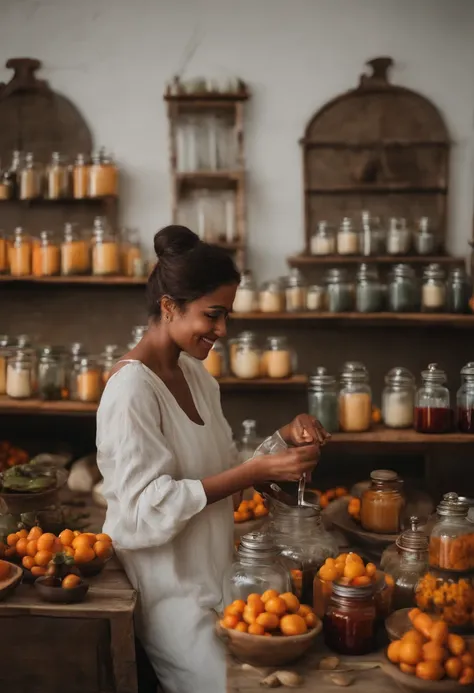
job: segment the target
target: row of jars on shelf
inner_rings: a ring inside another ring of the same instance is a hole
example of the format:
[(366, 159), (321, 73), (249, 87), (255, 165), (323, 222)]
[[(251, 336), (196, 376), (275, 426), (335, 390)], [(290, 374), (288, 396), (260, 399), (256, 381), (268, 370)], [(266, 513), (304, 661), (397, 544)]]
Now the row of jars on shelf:
[(145, 277), (148, 269), (145, 264), (138, 238), (138, 232), (134, 229), (123, 229), (120, 235), (108, 227), (104, 218), (96, 216), (92, 231), (78, 229), (76, 225), (69, 223), (65, 224), (62, 238), (50, 231), (41, 231), (38, 236), (30, 235), (21, 227), (16, 228), (11, 237), (0, 230), (0, 274), (9, 274), (16, 277), (36, 276), (35, 277), (84, 275), (107, 276), (120, 275), (130, 277)]
[(85, 154), (78, 154), (73, 164), (60, 152), (53, 152), (48, 166), (35, 161), (33, 153), (24, 153), (18, 150), (13, 152), (11, 165), (0, 173), (0, 200), (14, 199), (31, 200), (42, 198), (52, 200), (71, 198), (77, 199), (96, 198), (118, 195), (118, 168), (110, 155), (103, 149), (89, 157)]
[(343, 218), (338, 230), (329, 225), (327, 221), (319, 221), (311, 238), (310, 249), (312, 255), (321, 256), (337, 254), (346, 256), (351, 255), (376, 256), (390, 255), (395, 256), (405, 256), (412, 252), (422, 256), (434, 255), (440, 251), (440, 240), (428, 217), (423, 217), (410, 225), (405, 218), (391, 217), (385, 222), (381, 221), (379, 217), (372, 217), (368, 211), (363, 211), (359, 223), (348, 217)]
[(251, 273), (244, 274), (237, 290), (233, 308), (234, 312), (243, 314), (258, 311), (265, 313), (314, 311), (321, 312), (341, 313), (354, 311), (362, 313), (374, 313), (386, 310), (393, 312), (436, 312), (465, 313), (470, 312), (469, 302), (472, 295), (472, 284), (465, 271), (460, 268), (453, 269), (448, 276), (439, 264), (430, 264), (424, 270), (421, 284), (410, 264), (401, 264), (394, 266), (387, 284), (381, 281), (376, 267), (364, 263), (359, 266), (355, 281), (351, 279), (346, 270), (334, 268), (327, 271), (324, 285), (307, 285), (301, 273), (296, 269), (292, 270), (288, 277), (267, 282), (258, 290)]
[[(395, 429), (413, 428), (419, 433), (440, 434), (451, 432), (456, 428), (462, 433), (474, 433), (474, 362), (470, 362), (461, 369), (461, 385), (456, 396), (456, 415), (451, 408), (450, 393), (446, 385), (447, 380), (446, 373), (435, 364), (431, 364), (421, 373), (422, 385), (416, 390), (415, 379), (408, 369), (401, 367), (392, 368), (385, 377), (386, 386), (382, 395), (382, 419), (387, 427)], [(329, 432), (363, 432), (370, 429), (372, 421), (372, 394), (368, 371), (361, 362), (348, 362), (344, 365), (339, 381), (322, 366), (309, 378), (308, 398), (309, 410)]]
[(228, 351), (223, 343), (217, 339), (204, 362), (204, 366), (213, 377), (218, 378), (225, 376), (229, 372), (236, 377), (245, 380), (250, 380), (258, 378), (269, 378), (276, 379), (289, 378), (296, 372), (297, 364), (296, 353), (289, 345), (285, 336), (273, 336), (267, 338), (263, 348), (259, 345), (256, 336), (253, 332), (248, 331), (240, 334), (237, 338), (228, 341)]

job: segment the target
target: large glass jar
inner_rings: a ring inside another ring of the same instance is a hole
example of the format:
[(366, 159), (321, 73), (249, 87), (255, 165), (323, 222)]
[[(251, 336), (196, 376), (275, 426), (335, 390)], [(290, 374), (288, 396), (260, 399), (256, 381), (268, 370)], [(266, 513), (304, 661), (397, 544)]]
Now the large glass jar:
[(102, 385), (104, 388), (108, 380), (114, 367), (125, 351), (116, 345), (106, 345), (99, 361), (99, 364), (101, 368), (102, 381)]
[(461, 268), (455, 268), (449, 274), (446, 286), (446, 308), (449, 313), (460, 314), (469, 313), (469, 300), (472, 294), (472, 288), (465, 271)]
[(261, 374), (270, 378), (277, 379), (288, 378), (293, 374), (295, 357), (287, 342), (286, 337), (276, 336), (267, 338), (267, 344), (262, 356), (261, 370)]
[(359, 252), (359, 241), (357, 232), (354, 228), (351, 220), (349, 217), (345, 217), (342, 221), (337, 236), (337, 253), (341, 255), (357, 255)]
[(460, 499), (457, 493), (452, 492), (444, 495), (437, 509), (438, 520), (431, 531), (429, 547), (429, 560), (430, 566), (444, 570), (463, 573), (469, 571), (474, 571), (474, 524), (468, 520), (469, 505)]
[(61, 274), (65, 276), (81, 275), (90, 273), (91, 269), (91, 261), (89, 243), (76, 230), (72, 223), (66, 223), (64, 229), (64, 237), (61, 246)]
[(232, 369), (235, 376), (240, 379), (257, 379), (261, 374), (261, 352), (260, 350), (253, 341), (242, 340), (238, 342), (233, 359)]
[(285, 292), (286, 302), (286, 308), (287, 312), (299, 312), (307, 310), (306, 309), (307, 287), (301, 272), (297, 269), (292, 269), (287, 279)]
[(426, 370), (422, 372), (422, 386), (417, 390), (415, 398), (415, 430), (421, 433), (425, 433), (440, 434), (449, 432), (452, 428), (452, 411), (450, 407), (450, 394), (448, 389), (445, 384), (447, 380), (446, 373), (442, 370), (438, 368), (437, 364), (430, 364)]
[(252, 419), (247, 419), (242, 422), (242, 432), (237, 442), (237, 446), (241, 462), (244, 462), (252, 458), (260, 442), (257, 433), (257, 422)]
[(11, 354), (11, 347), (10, 338), (6, 335), (0, 335), (0, 395), (5, 395), (6, 393), (7, 365), (8, 359)]
[(25, 233), (21, 227), (17, 227), (14, 232), (14, 238), (12, 246), (9, 251), (10, 272), (12, 276), (27, 276), (31, 275), (32, 265), (32, 247), (31, 238)]
[(392, 312), (413, 312), (419, 310), (419, 293), (414, 270), (411, 266), (404, 264), (398, 264), (393, 269), (388, 286), (388, 309)]
[(75, 369), (75, 378), (76, 382), (75, 389), (75, 398), (79, 401), (90, 403), (95, 403), (99, 401), (101, 395), (102, 387), (101, 369), (97, 360), (91, 357), (81, 357)]
[(316, 230), (311, 239), (310, 249), (312, 255), (321, 256), (336, 254), (336, 239), (333, 228), (332, 230), (325, 221), (318, 222)]
[(42, 174), (41, 169), (34, 161), (33, 153), (27, 153), (25, 163), (20, 172), (19, 182), (19, 195), (20, 199), (25, 200), (35, 199), (41, 197), (42, 191)]
[(92, 156), (92, 163), (89, 170), (89, 197), (93, 198), (111, 196), (117, 196), (118, 192), (118, 169), (112, 158), (106, 154), (102, 148), (99, 153)]
[(385, 254), (385, 247), (386, 245), (385, 234), (381, 226), (380, 220), (378, 217), (374, 217), (367, 211), (362, 211), (362, 228), (360, 234), (359, 245), (361, 255), (368, 256), (380, 256)]
[(437, 264), (430, 264), (424, 271), (421, 298), (421, 308), (423, 312), (443, 312), (446, 307), (446, 294), (445, 271)]
[(8, 257), (9, 251), (9, 243), (5, 232), (0, 228), (0, 275), (8, 273), (9, 269), (9, 261)]
[(384, 422), (387, 427), (396, 429), (401, 428), (409, 428), (413, 426), (414, 416), (415, 379), (411, 372), (407, 369), (402, 367), (397, 367), (390, 370), (385, 377), (386, 386), (382, 395), (382, 415)]
[(66, 163), (58, 152), (53, 152), (51, 158), (51, 163), (46, 167), (45, 197), (52, 200), (69, 197), (69, 176), (68, 167)]
[(410, 528), (401, 534), (396, 541), (398, 552), (398, 560), (394, 564), (391, 575), (394, 581), (393, 604), (394, 610), (414, 607), (416, 603), (415, 594), (418, 583), (428, 570), (428, 537), (420, 528), (418, 518), (410, 517)]
[(14, 194), (15, 187), (10, 174), (9, 170), (0, 171), (0, 200), (8, 200), (12, 198)]
[(8, 358), (6, 381), (6, 394), (10, 397), (16, 399), (26, 399), (31, 397), (33, 393), (33, 363), (30, 353), (26, 350), (19, 349)]
[[(251, 331), (245, 331), (238, 334), (237, 337), (229, 340), (229, 367), (232, 374), (236, 376), (235, 367), (237, 348), (242, 344), (246, 344), (253, 348), (259, 353), (259, 348), (256, 334)], [(260, 375), (264, 376), (263, 370), (262, 370)]]
[(43, 400), (62, 400), (65, 393), (65, 384), (66, 380), (64, 368), (64, 362), (54, 355), (52, 347), (48, 346), (44, 346), (39, 357), (37, 370), (38, 370), (37, 380), (38, 394), (39, 398)]
[(352, 311), (354, 307), (354, 284), (349, 280), (345, 271), (341, 269), (334, 268), (329, 270), (326, 275), (326, 294), (327, 310), (332, 313), (339, 313)]
[(361, 432), (369, 430), (371, 425), (372, 405), (372, 396), (367, 368), (361, 363), (357, 362), (347, 362), (344, 366), (341, 375), (341, 388), (339, 394), (339, 423), (341, 431), (350, 432)]
[(414, 241), (415, 249), (417, 254), (423, 256), (435, 255), (438, 249), (438, 244), (436, 235), (433, 229), (430, 228), (430, 221), (428, 217), (422, 217), (419, 221), (418, 226), (418, 230), (415, 236)]
[(357, 273), (356, 296), (356, 311), (362, 313), (372, 313), (379, 312), (383, 309), (384, 295), (383, 287), (380, 281), (377, 268), (366, 264), (361, 264)]
[(87, 356), (87, 352), (83, 344), (79, 342), (76, 342), (71, 344), (66, 354), (67, 374), (66, 379), (69, 398), (74, 400), (77, 399), (77, 376), (81, 360)]
[(308, 412), (317, 419), (328, 432), (332, 433), (338, 431), (339, 427), (339, 411), (337, 382), (335, 377), (329, 374), (325, 367), (318, 367), (315, 374), (309, 377), (308, 396)]
[(225, 348), (222, 342), (216, 340), (203, 363), (204, 366), (208, 372), (215, 378), (219, 378), (226, 374), (226, 357)]
[(117, 275), (120, 271), (120, 259), (119, 244), (116, 237), (103, 226), (102, 221), (96, 219), (94, 226), (94, 238), (92, 252), (92, 274), (98, 276)]
[(90, 167), (87, 158), (84, 154), (78, 153), (73, 168), (73, 197), (76, 199), (83, 199), (88, 197), (89, 187), (89, 179)]
[(464, 433), (474, 433), (474, 362), (470, 362), (461, 369), (461, 380), (462, 384), (457, 393), (456, 401), (457, 405), (457, 424), (458, 430)]
[(402, 515), (405, 503), (402, 491), (402, 481), (393, 470), (375, 470), (370, 474), (371, 482), (370, 487), (362, 493), (360, 515), (361, 525), (367, 531), (382, 534), (395, 534), (401, 530)]
[(325, 310), (326, 306), (326, 292), (325, 287), (318, 285), (312, 285), (307, 288), (306, 307), (308, 311), (320, 312)]
[(270, 313), (274, 312), (276, 313), (285, 311), (285, 295), (280, 280), (273, 280), (275, 281), (270, 281), (263, 284), (260, 290), (259, 297), (259, 308), (261, 312)]
[(461, 573), (432, 568), (421, 578), (416, 589), (416, 603), (419, 608), (430, 613), (446, 622), (452, 632), (472, 632), (474, 625), (474, 573)]
[(121, 272), (123, 276), (130, 277), (139, 277), (145, 275), (143, 258), (139, 236), (139, 230), (136, 228), (126, 227), (121, 230), (120, 255)]
[(237, 313), (250, 313), (258, 309), (258, 292), (252, 274), (250, 271), (242, 273), (240, 282), (236, 292), (232, 310)]
[(373, 585), (355, 587), (334, 583), (327, 612), (324, 618), (323, 624), (325, 643), (332, 650), (340, 654), (349, 655), (364, 655), (373, 652), (376, 648), (376, 623), (377, 617)]
[(60, 274), (61, 265), (60, 258), (60, 247), (55, 241), (52, 233), (48, 231), (41, 231), (40, 236), (39, 243), (35, 244), (33, 248), (32, 259), (32, 274), (37, 277), (46, 276), (55, 276)]
[(386, 245), (387, 254), (395, 256), (400, 255), (406, 255), (409, 253), (411, 246), (411, 234), (405, 219), (392, 217), (389, 221), (389, 226), (387, 234), (387, 247)]

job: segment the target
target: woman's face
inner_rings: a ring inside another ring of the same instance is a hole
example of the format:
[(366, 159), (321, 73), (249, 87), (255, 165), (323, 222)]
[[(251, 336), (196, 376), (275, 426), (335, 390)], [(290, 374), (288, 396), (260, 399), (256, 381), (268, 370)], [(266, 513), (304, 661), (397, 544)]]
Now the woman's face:
[(182, 311), (174, 310), (169, 325), (169, 333), (174, 342), (184, 351), (195, 358), (202, 360), (206, 358), (215, 341), (226, 336), (226, 322), (228, 315), (231, 311), (237, 288), (237, 284), (223, 285), (210, 294), (204, 296), (186, 305)]

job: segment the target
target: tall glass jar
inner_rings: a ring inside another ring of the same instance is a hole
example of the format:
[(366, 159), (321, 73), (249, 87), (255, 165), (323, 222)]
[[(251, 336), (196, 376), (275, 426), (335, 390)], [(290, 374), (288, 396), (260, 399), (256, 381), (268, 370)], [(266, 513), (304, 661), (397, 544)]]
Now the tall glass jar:
[(48, 346), (44, 346), (40, 354), (38, 362), (38, 374), (37, 378), (38, 384), (38, 395), (41, 400), (62, 400), (65, 389), (65, 380), (64, 363), (54, 355), (52, 347)]
[(446, 294), (445, 271), (437, 264), (431, 264), (424, 270), (423, 279), (421, 301), (421, 308), (423, 312), (443, 312), (446, 307)]
[(324, 311), (326, 307), (326, 292), (325, 287), (318, 285), (312, 285), (308, 287), (306, 301), (306, 307), (308, 311), (319, 312)]
[(6, 381), (6, 394), (10, 397), (16, 399), (25, 399), (30, 398), (33, 394), (33, 363), (30, 353), (26, 350), (19, 349), (8, 358)]
[(69, 193), (69, 176), (68, 167), (66, 163), (58, 152), (52, 152), (51, 162), (46, 169), (46, 176), (45, 195), (47, 199), (53, 200), (68, 197)]
[(21, 176), (21, 172), (24, 166), (24, 155), (22, 151), (18, 150), (14, 150), (12, 156), (12, 160), (10, 166), (8, 170), (8, 177), (12, 185), (12, 198), (20, 198)]
[(327, 221), (318, 222), (316, 230), (311, 239), (310, 250), (311, 248), (311, 254), (317, 256), (322, 256), (331, 255), (336, 253), (336, 238), (333, 229), (329, 227)]
[(305, 311), (306, 307), (307, 289), (306, 284), (302, 275), (298, 269), (292, 269), (287, 279), (285, 294), (286, 298), (286, 312), (300, 312)]
[(474, 525), (468, 520), (469, 505), (460, 499), (457, 493), (452, 492), (444, 495), (437, 509), (438, 520), (431, 531), (429, 547), (429, 560), (430, 566), (444, 570), (464, 573), (465, 572), (474, 570)]
[(121, 229), (120, 236), (120, 267), (122, 276), (131, 277), (143, 276), (144, 272), (143, 267), (143, 259), (139, 236), (139, 230), (135, 228), (126, 227)]
[(441, 619), (447, 624), (451, 632), (471, 633), (473, 622), (472, 613), (474, 605), (474, 573), (442, 570), (431, 567), (419, 582), (416, 591), (416, 603), (419, 609), (432, 613), (435, 620)]
[(257, 337), (255, 333), (251, 331), (245, 331), (238, 334), (236, 338), (233, 338), (228, 341), (229, 349), (229, 367), (232, 374), (236, 375), (234, 366), (235, 366), (236, 355), (238, 346), (243, 343), (249, 344), (250, 347), (254, 347), (257, 352), (259, 348), (258, 346)]
[(337, 253), (341, 255), (357, 255), (359, 252), (359, 242), (358, 235), (353, 226), (351, 219), (346, 216), (342, 221), (337, 236)]
[(361, 503), (360, 518), (362, 527), (367, 531), (382, 534), (392, 534), (397, 533), (401, 530), (402, 515), (405, 503), (402, 491), (402, 482), (395, 471), (387, 470), (376, 470), (371, 473), (371, 486), (362, 494)]
[(113, 344), (111, 345), (106, 345), (99, 361), (99, 364), (101, 368), (102, 382), (102, 387), (105, 387), (111, 374), (112, 370), (124, 352), (121, 348)]
[(414, 416), (415, 382), (415, 378), (408, 369), (401, 367), (397, 367), (390, 370), (385, 377), (386, 386), (382, 395), (382, 415), (384, 422), (387, 427), (396, 429), (409, 428), (413, 426)]
[(81, 275), (90, 273), (91, 269), (91, 261), (89, 245), (88, 243), (75, 228), (72, 223), (66, 223), (64, 229), (64, 236), (61, 245), (61, 275), (66, 276)]
[(117, 196), (118, 192), (118, 169), (112, 158), (106, 154), (104, 149), (101, 149), (100, 152), (92, 156), (92, 163), (89, 170), (89, 197), (94, 198), (112, 196)]
[(15, 188), (8, 169), (0, 172), (0, 200), (8, 200), (13, 197)]
[(6, 233), (0, 228), (0, 275), (8, 273), (9, 269), (9, 257), (8, 259), (9, 251), (9, 244)]
[(14, 237), (12, 246), (9, 252), (10, 270), (11, 276), (27, 276), (31, 275), (32, 267), (32, 244), (31, 239), (24, 231), (21, 227), (17, 227), (14, 232)]
[(32, 256), (32, 271), (33, 275), (38, 277), (43, 276), (55, 276), (60, 274), (60, 247), (55, 241), (52, 233), (48, 231), (41, 231), (40, 236), (39, 243), (34, 246)]
[(449, 313), (462, 314), (470, 312), (469, 303), (472, 293), (472, 288), (465, 271), (461, 268), (455, 268), (449, 274), (446, 286), (446, 308)]
[(233, 312), (240, 313), (250, 313), (258, 309), (258, 294), (256, 285), (251, 272), (247, 271), (242, 273), (240, 282), (236, 292), (235, 298), (233, 304)]
[(261, 351), (253, 341), (242, 340), (238, 342), (235, 351), (233, 358), (232, 369), (235, 376), (240, 379), (255, 379), (261, 376)]
[(347, 362), (344, 366), (341, 375), (341, 386), (339, 394), (339, 423), (341, 431), (350, 432), (361, 432), (369, 430), (371, 425), (372, 405), (372, 396), (367, 368), (361, 363), (357, 362)]
[(414, 241), (415, 249), (417, 254), (423, 256), (435, 255), (438, 249), (438, 244), (436, 236), (434, 232), (430, 227), (430, 221), (428, 217), (421, 217), (418, 223), (418, 230), (415, 236)]
[(278, 336), (267, 338), (267, 346), (262, 356), (261, 373), (265, 372), (265, 376), (274, 379), (281, 379), (290, 377), (293, 372), (293, 368), (294, 356), (291, 349), (288, 345), (286, 337)]
[(395, 256), (400, 255), (406, 255), (409, 253), (411, 246), (411, 234), (405, 219), (392, 217), (389, 221), (389, 226), (387, 234), (387, 254)]
[(406, 530), (398, 537), (396, 544), (398, 551), (398, 557), (392, 570), (392, 577), (394, 581), (393, 606), (395, 610), (417, 606), (415, 595), (418, 583), (428, 569), (429, 562), (428, 557), (428, 537), (420, 528), (420, 524), (417, 517), (410, 517), (410, 529)]
[(75, 377), (76, 383), (74, 391), (75, 393), (75, 398), (79, 401), (90, 403), (97, 403), (100, 398), (102, 390), (102, 383), (101, 370), (98, 361), (92, 357), (81, 357), (75, 369)]
[(222, 377), (226, 372), (226, 354), (224, 345), (220, 340), (216, 340), (213, 346), (210, 350), (207, 357), (203, 362), (203, 364), (209, 374), (216, 378)]
[(6, 393), (7, 365), (8, 359), (11, 354), (11, 345), (10, 338), (6, 335), (0, 335), (0, 395), (5, 395)]
[(90, 168), (87, 157), (83, 154), (79, 153), (76, 158), (73, 169), (73, 197), (76, 199), (84, 199), (88, 197), (89, 187)]
[(273, 280), (263, 284), (260, 290), (259, 297), (259, 308), (261, 312), (268, 313), (276, 312), (276, 313), (285, 311), (285, 295), (280, 280)]
[(94, 239), (92, 251), (92, 273), (96, 276), (107, 276), (120, 274), (120, 260), (119, 245), (117, 239), (113, 234), (103, 227), (102, 223), (96, 220), (94, 231)]
[(335, 583), (334, 582), (327, 612), (323, 622), (323, 630), (326, 645), (335, 652), (346, 655), (364, 655), (373, 652), (376, 648), (376, 623), (377, 617), (373, 585), (356, 587)]
[(237, 446), (241, 462), (244, 462), (252, 458), (260, 442), (257, 433), (257, 422), (252, 419), (247, 419), (242, 422), (242, 431), (240, 437), (237, 442)]
[(414, 270), (411, 266), (404, 264), (398, 264), (393, 269), (388, 286), (388, 309), (392, 312), (416, 312), (419, 308), (419, 300), (417, 284)]
[(35, 199), (41, 197), (42, 191), (42, 174), (41, 169), (34, 161), (33, 153), (27, 153), (25, 163), (20, 172), (20, 193), (19, 195), (20, 199), (25, 200)]
[(332, 313), (339, 313), (352, 311), (354, 307), (354, 284), (349, 280), (345, 271), (341, 269), (334, 268), (329, 270), (326, 275), (326, 292), (327, 310)]
[(359, 240), (360, 254), (366, 256), (379, 256), (384, 255), (386, 243), (385, 234), (381, 226), (380, 218), (371, 216), (370, 212), (366, 211), (362, 211), (362, 227)]
[(468, 362), (461, 370), (461, 385), (457, 393), (456, 399), (457, 407), (457, 424), (458, 430), (464, 433), (474, 433), (474, 362)]
[(357, 273), (356, 296), (356, 311), (362, 313), (371, 313), (380, 312), (383, 308), (384, 295), (383, 286), (380, 281), (377, 268), (366, 264), (361, 264)]
[(336, 378), (328, 373), (326, 368), (322, 367), (318, 367), (315, 374), (310, 376), (308, 390), (308, 412), (317, 419), (328, 432), (332, 433), (338, 431), (339, 427), (339, 410), (337, 384)]
[(437, 364), (430, 364), (426, 370), (422, 372), (422, 385), (417, 391), (415, 399), (415, 430), (421, 433), (425, 433), (440, 434), (449, 432), (452, 428), (452, 411), (450, 407), (450, 394), (448, 389), (445, 385), (447, 381), (446, 373), (442, 370), (438, 368)]

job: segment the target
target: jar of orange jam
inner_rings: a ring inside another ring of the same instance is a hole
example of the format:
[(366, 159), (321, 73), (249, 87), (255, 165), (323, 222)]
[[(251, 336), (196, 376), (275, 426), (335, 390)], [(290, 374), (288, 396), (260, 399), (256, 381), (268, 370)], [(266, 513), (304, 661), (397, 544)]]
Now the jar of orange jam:
[(451, 492), (445, 495), (437, 508), (438, 520), (431, 531), (429, 547), (429, 562), (431, 567), (458, 572), (465, 572), (474, 570), (474, 524), (468, 519), (469, 505), (455, 493)]
[(323, 622), (325, 643), (331, 650), (344, 655), (362, 655), (372, 653), (376, 648), (376, 623), (377, 617), (373, 585), (352, 587), (335, 582), (333, 586), (328, 608)]
[(82, 402), (95, 403), (99, 401), (102, 389), (102, 383), (101, 370), (97, 360), (91, 357), (81, 358), (76, 371), (76, 380), (75, 395), (77, 400)]
[(64, 235), (60, 250), (61, 252), (61, 274), (65, 276), (82, 275), (90, 273), (91, 268), (91, 264), (89, 243), (79, 234), (71, 223), (66, 223), (64, 230)]
[(119, 244), (115, 236), (104, 227), (101, 219), (97, 218), (94, 223), (92, 254), (92, 273), (97, 276), (118, 275), (120, 272), (120, 259)]
[(31, 275), (32, 265), (32, 245), (31, 238), (25, 234), (21, 227), (17, 227), (14, 232), (14, 238), (12, 246), (9, 250), (9, 257), (10, 271), (11, 275), (19, 277)]
[(39, 243), (35, 243), (33, 247), (32, 274), (37, 277), (46, 276), (54, 276), (60, 274), (60, 248), (58, 244), (54, 242), (51, 232), (47, 231), (41, 231), (40, 236)]
[(394, 471), (388, 470), (376, 470), (371, 473), (371, 486), (362, 494), (360, 515), (362, 527), (367, 531), (383, 534), (398, 534), (401, 528), (402, 513), (405, 505), (404, 498), (402, 494), (402, 481)]

